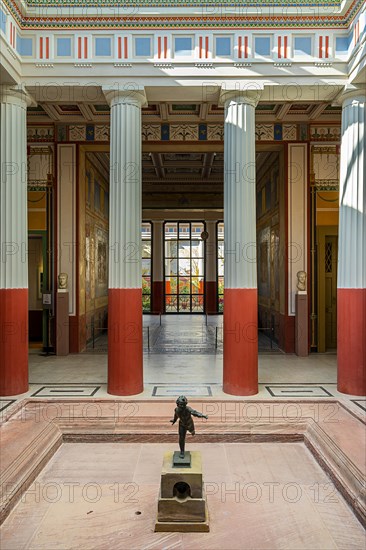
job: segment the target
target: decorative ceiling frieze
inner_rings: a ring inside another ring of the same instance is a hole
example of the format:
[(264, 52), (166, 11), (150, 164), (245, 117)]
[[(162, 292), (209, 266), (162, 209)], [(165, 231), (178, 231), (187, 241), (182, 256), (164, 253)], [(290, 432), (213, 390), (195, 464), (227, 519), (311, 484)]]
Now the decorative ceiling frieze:
[[(364, 4), (364, 0), (354, 0), (343, 2), (336, 0), (313, 1), (305, 0), (290, 0), (286, 4), (286, 10), (280, 10), (277, 0), (252, 0), (250, 4), (239, 0), (230, 0), (230, 2), (218, 2), (214, 0), (177, 0), (173, 3), (169, 0), (125, 0), (123, 4), (114, 0), (103, 2), (84, 0), (66, 0), (65, 2), (57, 0), (29, 0), (21, 4), (21, 9), (17, 0), (2, 0), (22, 30), (37, 29), (122, 29), (179, 29), (186, 28), (206, 29), (211, 28), (232, 29), (247, 28), (251, 29), (272, 28), (276, 29), (329, 28), (347, 29)], [(140, 12), (151, 8), (159, 9), (159, 13)], [(202, 11), (197, 14), (197, 7)]]

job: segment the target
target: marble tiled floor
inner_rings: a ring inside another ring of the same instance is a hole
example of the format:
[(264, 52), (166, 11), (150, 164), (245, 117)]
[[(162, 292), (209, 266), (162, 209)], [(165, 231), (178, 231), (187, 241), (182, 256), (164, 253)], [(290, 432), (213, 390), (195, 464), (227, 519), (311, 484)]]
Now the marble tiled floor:
[(36, 549), (174, 549), (296, 549), (333, 549), (362, 550), (365, 546), (365, 532), (340, 494), (303, 443), (224, 443), (196, 444), (194, 449), (202, 453), (204, 477), (210, 520), (210, 533), (154, 533), (163, 452), (171, 449), (171, 444), (105, 443), (67, 443), (62, 445), (29, 488), (1, 528), (1, 541), (3, 550)]
[[(223, 358), (222, 353), (216, 351), (211, 337), (207, 340), (206, 335), (208, 326), (210, 332), (222, 324), (222, 316), (180, 315), (163, 316), (160, 323), (159, 316), (144, 316), (144, 391), (135, 398), (140, 399), (175, 396), (184, 393), (189, 397), (231, 399), (236, 398), (222, 392), (222, 372)], [(335, 353), (323, 354), (312, 354), (305, 358), (269, 350), (259, 354), (259, 394), (244, 399), (270, 399), (283, 397), (296, 399), (336, 397), (346, 402), (357, 414), (364, 414), (366, 410), (366, 397), (344, 395), (337, 392), (337, 359)], [(29, 392), (20, 396), (10, 396), (0, 399), (0, 409), (10, 408), (13, 404), (26, 397), (62, 397), (99, 398), (110, 397), (107, 393), (107, 367), (106, 338), (102, 337), (96, 344), (94, 353), (90, 345), (85, 353), (61, 357), (41, 355), (41, 350), (31, 349), (29, 357)], [(164, 353), (149, 352), (147, 348), (147, 327), (150, 328), (151, 348), (158, 339), (162, 347), (166, 346)], [(187, 336), (191, 334), (188, 345), (193, 347), (201, 342), (207, 352), (201, 354), (199, 349), (187, 353)], [(169, 352), (169, 347), (173, 343), (176, 351)]]

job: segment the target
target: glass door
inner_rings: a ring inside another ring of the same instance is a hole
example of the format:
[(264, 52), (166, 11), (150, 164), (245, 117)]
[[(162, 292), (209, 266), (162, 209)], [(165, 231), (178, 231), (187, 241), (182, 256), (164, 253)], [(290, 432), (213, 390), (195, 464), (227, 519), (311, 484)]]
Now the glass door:
[(201, 237), (206, 225), (202, 222), (164, 222), (164, 267), (165, 289), (165, 313), (204, 313), (205, 264), (205, 245)]
[(142, 248), (142, 294), (143, 312), (151, 312), (151, 293), (152, 271), (152, 250), (151, 227), (151, 222), (143, 222), (141, 230)]

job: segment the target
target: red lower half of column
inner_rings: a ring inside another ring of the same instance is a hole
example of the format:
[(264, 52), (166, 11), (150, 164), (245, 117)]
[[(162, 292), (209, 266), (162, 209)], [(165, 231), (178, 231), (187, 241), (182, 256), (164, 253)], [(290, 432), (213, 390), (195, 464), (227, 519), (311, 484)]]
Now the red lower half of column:
[(224, 357), (223, 380), (223, 391), (228, 394), (244, 396), (258, 394), (258, 328), (257, 289), (225, 289), (224, 296)]
[(216, 281), (206, 281), (205, 286), (205, 293), (206, 313), (209, 314), (216, 314), (217, 312), (217, 285)]
[(28, 391), (28, 289), (0, 289), (0, 396), (6, 396), (17, 395)]
[(152, 285), (152, 312), (157, 314), (158, 313), (163, 314), (164, 312), (164, 282), (162, 281), (154, 281)]
[(108, 298), (108, 393), (115, 395), (133, 395), (143, 392), (143, 351), (142, 328), (142, 289), (109, 289)]
[(338, 373), (338, 390), (343, 393), (353, 395), (366, 395), (366, 289), (343, 289), (337, 290), (337, 351)]

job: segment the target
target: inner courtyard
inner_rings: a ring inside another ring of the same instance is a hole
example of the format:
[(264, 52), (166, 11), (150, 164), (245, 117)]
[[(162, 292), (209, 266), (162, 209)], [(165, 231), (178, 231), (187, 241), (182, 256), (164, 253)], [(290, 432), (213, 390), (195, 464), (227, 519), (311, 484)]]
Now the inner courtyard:
[(0, 545), (5, 550), (139, 548), (316, 549), (365, 550), (366, 276), (366, 9), (364, 0), (290, 0), (285, 7), (266, 0), (247, 2), (136, 0), (97, 2), (93, 0), (0, 0), (0, 436), (1, 440)]

